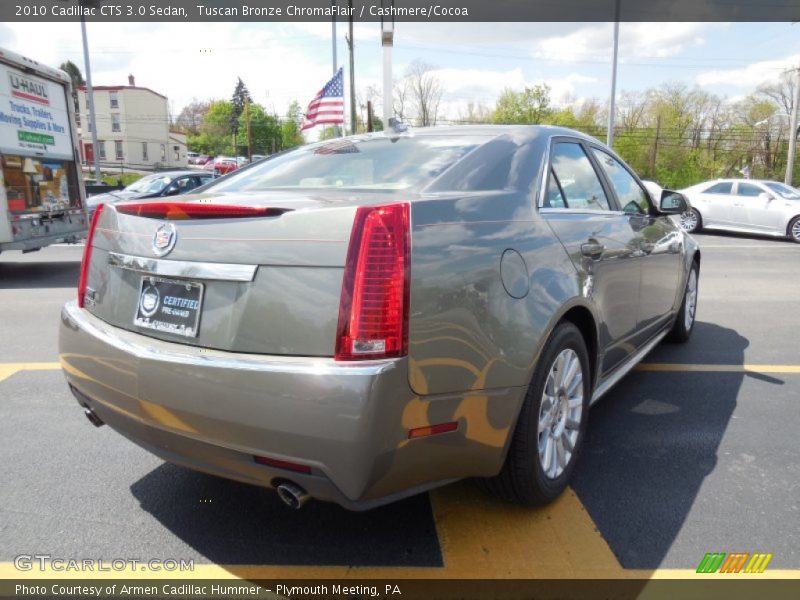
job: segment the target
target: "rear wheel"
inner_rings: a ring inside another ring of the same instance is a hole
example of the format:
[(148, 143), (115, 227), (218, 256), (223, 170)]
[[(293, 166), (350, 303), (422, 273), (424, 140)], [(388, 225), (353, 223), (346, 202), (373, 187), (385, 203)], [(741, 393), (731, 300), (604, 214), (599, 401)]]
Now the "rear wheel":
[(555, 330), (546, 345), (523, 404), (504, 466), (499, 474), (492, 478), (481, 480), (483, 486), (491, 492), (507, 500), (528, 505), (541, 505), (551, 502), (561, 494), (571, 478), (585, 434), (591, 390), (591, 378), (588, 353), (581, 332), (571, 323), (562, 323)]
[(796, 243), (800, 243), (800, 216), (793, 218), (788, 227), (787, 231), (789, 239)]
[(696, 208), (691, 208), (687, 211), (686, 211), (680, 215), (680, 224), (684, 231), (691, 233), (699, 231), (702, 227), (702, 218), (699, 212)]
[(698, 291), (698, 276), (699, 270), (697, 262), (693, 262), (687, 281), (684, 297), (680, 309), (673, 326), (668, 335), (668, 340), (682, 343), (688, 341), (694, 326), (697, 305)]

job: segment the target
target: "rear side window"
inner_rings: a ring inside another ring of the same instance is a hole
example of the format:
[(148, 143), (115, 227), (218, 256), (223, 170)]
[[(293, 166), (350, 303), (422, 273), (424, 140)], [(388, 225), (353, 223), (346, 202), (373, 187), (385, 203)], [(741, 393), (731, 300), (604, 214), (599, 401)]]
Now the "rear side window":
[(731, 194), (732, 188), (732, 182), (721, 182), (713, 185), (706, 189), (703, 193), (712, 194)]
[(647, 214), (649, 210), (648, 194), (623, 165), (609, 154), (601, 150), (592, 148), (599, 163), (607, 175), (615, 191), (621, 207), (624, 212), (634, 214)]
[(740, 182), (737, 187), (737, 195), (740, 196), (756, 197), (765, 192), (761, 188), (753, 184), (745, 183)]
[(551, 165), (550, 178), (545, 205), (554, 208), (562, 208), (557, 204), (562, 203), (568, 208), (573, 209), (596, 210), (609, 210), (609, 202), (598, 176), (588, 157), (580, 144), (568, 142), (559, 142), (554, 145), (551, 157)]
[(481, 136), (447, 136), (421, 135), (416, 137), (400, 136), (393, 138), (380, 136), (351, 139), (335, 139), (303, 147), (271, 158), (214, 186), (215, 191), (254, 191), (291, 188), (335, 188), (394, 189), (420, 188), (429, 183), (470, 152), (492, 138)]

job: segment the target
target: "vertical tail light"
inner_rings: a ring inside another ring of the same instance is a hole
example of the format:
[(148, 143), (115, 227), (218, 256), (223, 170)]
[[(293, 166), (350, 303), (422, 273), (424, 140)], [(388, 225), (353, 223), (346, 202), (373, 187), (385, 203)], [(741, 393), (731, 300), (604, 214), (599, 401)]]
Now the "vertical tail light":
[(104, 204), (99, 204), (96, 208), (87, 233), (78, 284), (78, 306), (84, 309), (85, 301), (85, 297), (87, 285), (89, 264), (91, 260), (93, 238), (97, 224), (103, 212)]
[(344, 361), (377, 359), (407, 355), (408, 338), (410, 246), (409, 203), (398, 203), (384, 206), (364, 206), (357, 209), (350, 239), (344, 275), (337, 332), (335, 360)]

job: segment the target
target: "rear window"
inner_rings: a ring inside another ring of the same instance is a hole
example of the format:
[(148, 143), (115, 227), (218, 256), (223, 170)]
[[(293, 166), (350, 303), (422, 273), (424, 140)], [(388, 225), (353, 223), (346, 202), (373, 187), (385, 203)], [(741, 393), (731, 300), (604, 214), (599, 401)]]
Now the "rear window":
[(426, 185), (471, 151), (491, 138), (471, 136), (400, 136), (395, 138), (381, 137), (337, 139), (307, 146), (266, 160), (260, 164), (220, 182), (212, 188), (216, 191), (255, 191), (286, 188), (337, 188), (400, 189), (419, 188)]

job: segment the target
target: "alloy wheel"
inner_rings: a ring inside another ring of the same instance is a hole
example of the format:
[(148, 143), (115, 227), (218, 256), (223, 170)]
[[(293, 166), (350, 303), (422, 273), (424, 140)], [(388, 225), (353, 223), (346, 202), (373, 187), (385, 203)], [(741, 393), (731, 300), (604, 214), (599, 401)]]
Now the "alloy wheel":
[(697, 272), (695, 268), (691, 268), (688, 279), (685, 299), (684, 322), (684, 326), (687, 331), (691, 330), (694, 321), (697, 303), (697, 291), (698, 287)]
[(695, 230), (698, 225), (698, 218), (696, 213), (692, 210), (684, 211), (680, 216), (680, 224), (683, 229), (690, 232)]
[(793, 224), (791, 228), (791, 235), (795, 241), (800, 242), (800, 219), (796, 219)]
[(584, 389), (581, 362), (576, 352), (569, 347), (560, 352), (550, 367), (540, 405), (538, 424), (538, 450), (539, 458), (544, 474), (550, 479), (556, 479), (563, 473), (573, 456), (579, 433), (584, 405), (583, 398)]

